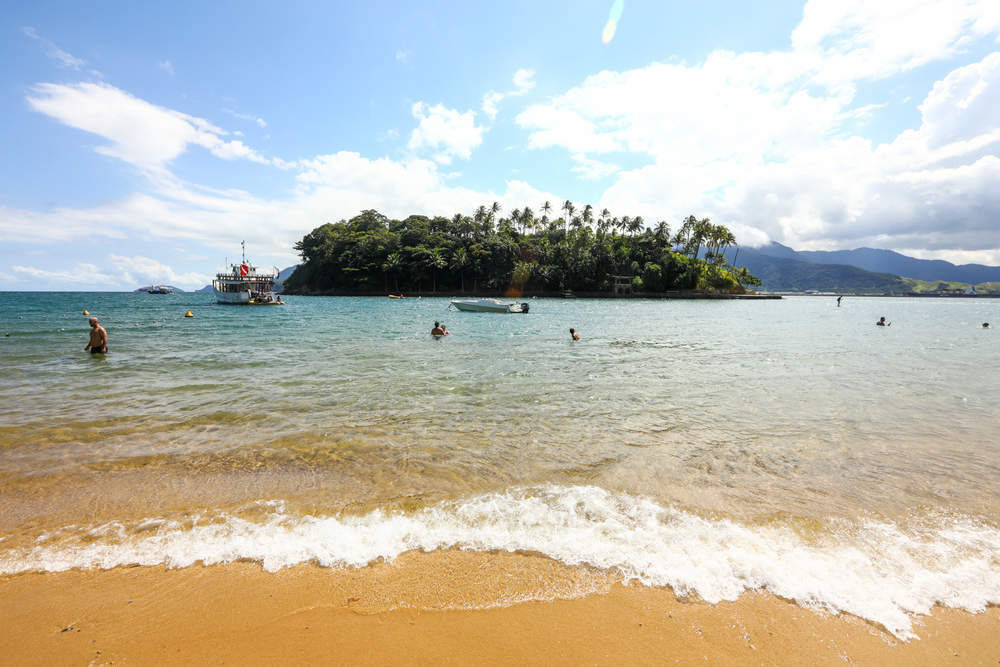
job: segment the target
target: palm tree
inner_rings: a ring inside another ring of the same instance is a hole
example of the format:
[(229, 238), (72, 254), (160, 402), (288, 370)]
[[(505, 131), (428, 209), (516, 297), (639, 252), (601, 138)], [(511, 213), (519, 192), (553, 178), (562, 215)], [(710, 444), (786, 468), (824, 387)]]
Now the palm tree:
[(593, 208), (590, 204), (586, 204), (584, 209), (582, 213), (582, 220), (584, 224), (588, 225), (592, 222), (593, 218)]
[(428, 253), (426, 261), (427, 266), (432, 269), (433, 283), (433, 287), (432, 291), (436, 293), (436, 274), (438, 270), (445, 268), (448, 264), (447, 260), (440, 249), (435, 248)]
[(669, 241), (670, 237), (670, 229), (668, 224), (664, 221), (660, 221), (657, 225), (654, 232), (658, 247), (662, 249)]
[(548, 221), (548, 215), (552, 209), (550, 202), (546, 200), (541, 207), (543, 214), (542, 221), (545, 225)]
[(494, 201), (491, 206), (489, 210), (490, 210), (490, 219), (492, 223), (492, 218), (500, 212), (502, 207), (498, 202)]
[(522, 212), (521, 216), (522, 224), (525, 228), (533, 231), (535, 227), (535, 220), (533, 211), (527, 206), (525, 206)]
[(635, 216), (631, 221), (628, 227), (628, 231), (634, 235), (642, 231), (644, 222), (642, 216)]
[(460, 272), (461, 290), (464, 294), (464, 271), (472, 262), (467, 250), (463, 247), (459, 247), (453, 254), (451, 264), (451, 268)]
[(387, 275), (392, 272), (394, 279), (395, 290), (399, 292), (398, 283), (398, 271), (402, 264), (402, 258), (399, 252), (393, 252), (387, 256), (386, 260), (382, 265), (383, 270)]
[(513, 224), (514, 229), (516, 230), (518, 226), (521, 222), (521, 211), (518, 209), (514, 209), (511, 214), (511, 220)]
[(567, 226), (568, 231), (568, 225), (573, 214), (575, 210), (575, 208), (571, 201), (565, 199), (565, 201), (561, 208), (567, 213), (564, 220)]

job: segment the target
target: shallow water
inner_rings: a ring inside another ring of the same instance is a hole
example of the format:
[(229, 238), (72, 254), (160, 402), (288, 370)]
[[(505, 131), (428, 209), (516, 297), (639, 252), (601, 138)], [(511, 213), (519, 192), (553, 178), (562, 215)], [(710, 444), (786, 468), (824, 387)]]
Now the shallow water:
[[(981, 299), (846, 298), (798, 297), (774, 301), (532, 300), (528, 316), (453, 312), (445, 299), (291, 297), (281, 309), (216, 306), (209, 295), (0, 293), (0, 316), (11, 336), (0, 339), (0, 536), (0, 572), (162, 561), (183, 564), (245, 557), (284, 565), (304, 561), (356, 564), (349, 553), (377, 559), (410, 548), (511, 548), (628, 572), (653, 585), (684, 586), (709, 600), (731, 597), (745, 588), (790, 586), (777, 574), (790, 558), (819, 578), (814, 601), (848, 611), (874, 595), (897, 611), (919, 611), (918, 598), (970, 607), (1000, 600), (1000, 458), (995, 435), (1000, 419), (1000, 338), (979, 324), (999, 320), (1000, 301)], [(383, 540), (367, 551), (350, 530), (330, 543), (329, 521), (360, 521)], [(86, 355), (87, 309), (109, 329), (108, 356)], [(733, 544), (727, 566), (686, 579), (683, 557), (703, 559)], [(925, 567), (924, 584), (868, 576), (875, 571)], [(260, 551), (279, 528), (295, 532), (295, 550)], [(466, 526), (462, 507), (478, 507), (489, 498), (505, 507), (502, 516), (480, 513)], [(546, 541), (580, 522), (588, 540)], [(435, 320), (443, 320), (454, 334), (438, 341), (427, 334)], [(621, 518), (621, 506), (651, 502), (639, 518)], [(854, 568), (839, 568), (845, 548), (863, 554)], [(499, 539), (511, 521), (525, 531), (517, 541)], [(203, 532), (193, 515), (227, 530)], [(391, 528), (399, 517), (414, 523), (397, 535)], [(894, 323), (886, 329), (873, 326), (881, 314)], [(956, 559), (948, 574), (932, 564)], [(567, 334), (571, 325), (583, 335), (575, 344)]]

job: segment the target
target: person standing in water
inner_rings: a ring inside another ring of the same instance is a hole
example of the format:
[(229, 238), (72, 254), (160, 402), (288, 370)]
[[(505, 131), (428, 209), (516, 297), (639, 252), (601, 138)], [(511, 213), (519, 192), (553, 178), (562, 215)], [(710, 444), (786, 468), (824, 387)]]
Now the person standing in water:
[(100, 325), (97, 317), (90, 317), (89, 322), (91, 328), (89, 344), (83, 349), (88, 350), (93, 354), (102, 354), (107, 353), (107, 345), (108, 339), (106, 330)]
[(837, 297), (837, 307), (840, 307), (841, 305), (841, 301), (843, 297), (842, 295), (841, 295)]
[(575, 332), (574, 328), (570, 328), (569, 331), (571, 335), (571, 340), (576, 341), (580, 340), (580, 335), (576, 332)]
[(431, 331), (431, 335), (436, 337), (445, 335), (445, 331), (441, 327), (440, 323), (438, 321), (434, 321), (434, 326)]
[(885, 316), (883, 316), (876, 322), (876, 326), (891, 326), (891, 322), (886, 322), (886, 320)]

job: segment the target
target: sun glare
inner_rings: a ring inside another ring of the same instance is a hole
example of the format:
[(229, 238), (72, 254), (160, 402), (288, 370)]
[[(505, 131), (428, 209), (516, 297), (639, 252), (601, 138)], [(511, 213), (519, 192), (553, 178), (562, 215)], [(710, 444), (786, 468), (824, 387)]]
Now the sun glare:
[(602, 34), (602, 42), (606, 44), (610, 43), (615, 34), (618, 22), (622, 14), (624, 6), (624, 0), (615, 0), (609, 13), (609, 17)]

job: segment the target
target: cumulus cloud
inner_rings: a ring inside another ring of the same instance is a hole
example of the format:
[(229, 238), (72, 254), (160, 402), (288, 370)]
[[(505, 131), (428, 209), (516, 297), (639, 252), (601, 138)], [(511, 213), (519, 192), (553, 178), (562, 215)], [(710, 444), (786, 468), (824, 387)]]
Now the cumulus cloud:
[(169, 60), (165, 60), (157, 62), (157, 67), (161, 69), (170, 75), (174, 77), (175, 71), (173, 63)]
[(130, 257), (112, 254), (108, 255), (108, 261), (115, 271), (117, 282), (126, 284), (140, 286), (150, 284), (169, 284), (177, 286), (201, 286), (208, 282), (208, 274), (192, 272), (178, 273), (169, 266), (149, 257), (138, 255)]
[(809, 0), (789, 50), (764, 53), (713, 52), (701, 63), (657, 63), (624, 72), (602, 71), (549, 101), (528, 106), (516, 119), (529, 133), (529, 148), (565, 148), (581, 178), (602, 177), (612, 172), (604, 157), (624, 153), (641, 156), (647, 166), (615, 172), (615, 182), (602, 194), (601, 207), (638, 212), (649, 218), (678, 219), (695, 210), (742, 231), (741, 241), (775, 239), (800, 247), (851, 247), (862, 245), (933, 248), (940, 252), (988, 251), (1000, 247), (1000, 235), (994, 222), (1000, 214), (1000, 200), (988, 183), (996, 180), (1000, 138), (1000, 52), (955, 70), (936, 83), (920, 106), (922, 125), (880, 145), (855, 135), (857, 128), (883, 110), (890, 100), (854, 107), (855, 89), (860, 82), (883, 79), (956, 54), (971, 39), (1000, 33), (1000, 5), (969, 0), (954, 3)]
[(490, 120), (494, 120), (498, 113), (498, 104), (504, 99), (504, 94), (491, 90), (484, 94), (481, 107), (483, 111)]
[(535, 80), (534, 82), (535, 70), (523, 68), (517, 70), (513, 77), (513, 81), (515, 89), (508, 94), (513, 96), (525, 94), (535, 87)]
[(525, 94), (535, 87), (535, 83), (534, 78), (535, 74), (534, 70), (522, 68), (515, 71), (512, 80), (515, 88), (506, 92), (499, 92), (491, 90), (484, 94), (482, 100), (481, 107), (484, 113), (491, 121), (495, 119), (498, 113), (498, 105), (504, 98), (520, 96)]
[(414, 117), (419, 120), (418, 126), (413, 130), (408, 145), (411, 150), (419, 151), (425, 149), (433, 150), (433, 160), (443, 164), (449, 164), (454, 156), (465, 160), (470, 159), (472, 150), (482, 143), (484, 128), (475, 124), (475, 111), (459, 112), (453, 109), (449, 109), (440, 104), (429, 106), (422, 102), (418, 102), (413, 105), (411, 110)]

